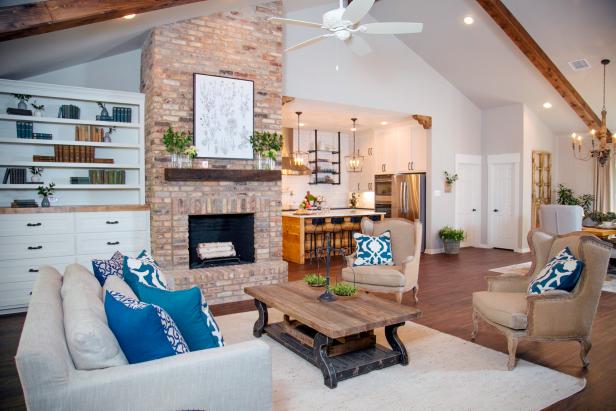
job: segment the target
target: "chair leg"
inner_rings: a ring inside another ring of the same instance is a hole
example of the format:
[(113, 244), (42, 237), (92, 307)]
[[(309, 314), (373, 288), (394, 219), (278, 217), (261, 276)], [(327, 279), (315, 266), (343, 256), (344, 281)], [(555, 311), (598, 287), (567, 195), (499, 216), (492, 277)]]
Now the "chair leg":
[(581, 360), (584, 368), (587, 368), (590, 364), (588, 356), (590, 349), (591, 351), (592, 344), (589, 336), (585, 336), (587, 337), (582, 337), (580, 340), (581, 349), (580, 354)]
[(402, 304), (403, 294), (404, 296), (403, 292), (397, 292), (396, 295), (396, 301), (400, 304)]
[(475, 341), (476, 338), (479, 330), (479, 318), (477, 313), (474, 309), (473, 311), (472, 320), (473, 325), (473, 329), (471, 335), (471, 340), (474, 341)]
[(418, 304), (419, 301), (418, 296), (418, 286), (415, 286), (413, 289), (413, 296), (415, 304)]
[(518, 342), (518, 338), (515, 337), (511, 335), (508, 335), (507, 338), (509, 357), (507, 367), (509, 371), (513, 370), (515, 366), (516, 362), (516, 354)]

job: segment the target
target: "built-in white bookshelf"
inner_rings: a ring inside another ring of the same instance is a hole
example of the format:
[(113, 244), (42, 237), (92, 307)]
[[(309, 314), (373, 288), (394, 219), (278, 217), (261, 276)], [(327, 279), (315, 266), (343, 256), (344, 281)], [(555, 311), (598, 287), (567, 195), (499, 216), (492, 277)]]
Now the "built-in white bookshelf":
[[(94, 89), (8, 80), (0, 80), (0, 178), (3, 182), (7, 168), (43, 167), (42, 184), (0, 184), (0, 207), (8, 207), (13, 200), (35, 199), (38, 203), (41, 199), (36, 192), (38, 185), (56, 183), (56, 193), (52, 205), (98, 205), (145, 204), (144, 145), (144, 95), (140, 93)], [(94, 148), (96, 158), (112, 159), (113, 163), (34, 161), (33, 156), (54, 156), (55, 145)], [(71, 184), (71, 177), (88, 177), (90, 170), (125, 170), (125, 184)], [(75, 129), (79, 126), (91, 126), (114, 130), (110, 142), (76, 141)], [(32, 96), (28, 103), (28, 109), (35, 111), (29, 103), (44, 104), (45, 108), (41, 116), (27, 116), (7, 114), (7, 108), (17, 108), (18, 101), (12, 94), (23, 94)], [(102, 111), (96, 102), (104, 102), (111, 116), (113, 107), (131, 108), (131, 122), (107, 121), (95, 120)], [(33, 132), (52, 134), (52, 140), (17, 138), (17, 122), (32, 122)], [(60, 107), (69, 104), (80, 108), (80, 119), (58, 118)], [(30, 182), (31, 174), (28, 170), (27, 178)]]

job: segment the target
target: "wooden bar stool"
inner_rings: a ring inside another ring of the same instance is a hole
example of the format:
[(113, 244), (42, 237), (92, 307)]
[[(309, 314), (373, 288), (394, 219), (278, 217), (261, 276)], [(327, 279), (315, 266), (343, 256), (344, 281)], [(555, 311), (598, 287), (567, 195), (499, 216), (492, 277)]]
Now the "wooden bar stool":
[(344, 217), (332, 217), (330, 220), (330, 224), (326, 225), (324, 232), (331, 233), (331, 250), (333, 255), (338, 254), (342, 256), (346, 255), (346, 251), (343, 243), (344, 241), (345, 234), (343, 230)]
[(317, 259), (317, 263), (323, 252), (324, 248), (325, 218), (311, 218), (311, 224), (305, 226), (305, 233), (306, 241), (309, 245), (308, 252), (308, 256), (311, 264), (313, 256)]

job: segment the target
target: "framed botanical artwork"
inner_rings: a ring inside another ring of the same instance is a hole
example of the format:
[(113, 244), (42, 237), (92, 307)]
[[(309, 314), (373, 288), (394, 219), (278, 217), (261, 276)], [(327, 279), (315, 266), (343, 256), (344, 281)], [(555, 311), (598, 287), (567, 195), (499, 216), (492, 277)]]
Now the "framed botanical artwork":
[(253, 150), (249, 140), (254, 131), (254, 83), (250, 80), (239, 79), (194, 73), (194, 144), (197, 149), (197, 156), (203, 158), (238, 159), (253, 159)]

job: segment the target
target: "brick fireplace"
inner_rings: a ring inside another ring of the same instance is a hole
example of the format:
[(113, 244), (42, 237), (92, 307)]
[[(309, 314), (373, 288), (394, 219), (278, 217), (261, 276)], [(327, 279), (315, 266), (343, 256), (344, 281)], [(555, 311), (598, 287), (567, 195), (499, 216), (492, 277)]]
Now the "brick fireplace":
[[(193, 132), (193, 72), (253, 80), (255, 85), (255, 130), (280, 131), (282, 82), (282, 33), (279, 27), (268, 22), (267, 17), (281, 14), (283, 4), (277, 1), (236, 11), (215, 14), (157, 27), (150, 32), (142, 50), (142, 90), (146, 95), (145, 126), (146, 200), (151, 206), (152, 253), (165, 271), (174, 277), (176, 288), (186, 288), (196, 285), (202, 289), (206, 299), (213, 304), (248, 299), (242, 290), (246, 286), (287, 281), (287, 263), (282, 260), (281, 209), (281, 180), (259, 181), (251, 177), (241, 181), (231, 181), (222, 177), (218, 180), (172, 181), (165, 177), (168, 156), (162, 143), (162, 136), (167, 127)], [(254, 262), (206, 268), (190, 268), (189, 221), (190, 216), (220, 216), (253, 215)], [(210, 160), (210, 167), (248, 170), (254, 167), (252, 161), (234, 160)]]

